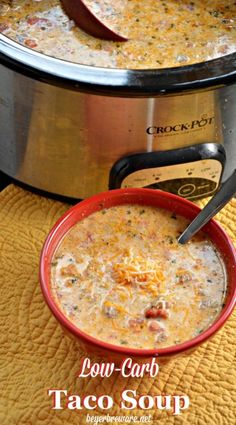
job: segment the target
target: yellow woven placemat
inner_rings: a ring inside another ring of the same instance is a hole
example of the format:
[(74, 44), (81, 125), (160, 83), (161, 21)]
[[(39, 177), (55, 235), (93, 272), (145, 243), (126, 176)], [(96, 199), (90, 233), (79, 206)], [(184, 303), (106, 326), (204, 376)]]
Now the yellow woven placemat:
[[(0, 195), (0, 321), (1, 325), (0, 344), (0, 425), (48, 425), (73, 424), (82, 425), (86, 423), (87, 410), (52, 410), (52, 398), (47, 395), (48, 388), (66, 389), (69, 393), (81, 395), (90, 394), (110, 394), (114, 400), (114, 407), (109, 411), (110, 415), (151, 415), (151, 424), (211, 425), (236, 425), (236, 390), (235, 341), (236, 319), (235, 313), (218, 334), (189, 357), (179, 358), (161, 367), (158, 377), (154, 379), (147, 376), (143, 378), (124, 378), (114, 373), (110, 378), (76, 378), (80, 366), (82, 355), (75, 342), (65, 337), (61, 328), (51, 314), (42, 297), (38, 279), (38, 267), (40, 251), (46, 235), (58, 217), (67, 209), (68, 205), (38, 196), (10, 184)], [(141, 410), (123, 411), (119, 408), (120, 393), (125, 388), (136, 390), (138, 394), (165, 395), (188, 394), (191, 406), (179, 416), (174, 416), (171, 411), (167, 412), (156, 409), (145, 411)], [(232, 201), (217, 217), (232, 239), (236, 244), (236, 199)], [(106, 415), (108, 411), (98, 410), (89, 412), (93, 415)]]

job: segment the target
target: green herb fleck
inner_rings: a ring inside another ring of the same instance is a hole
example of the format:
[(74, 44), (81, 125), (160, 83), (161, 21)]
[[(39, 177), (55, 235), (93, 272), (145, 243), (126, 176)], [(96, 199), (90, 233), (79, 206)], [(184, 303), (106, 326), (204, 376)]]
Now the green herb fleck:
[(215, 17), (219, 17), (220, 13), (220, 11), (216, 10), (208, 12), (211, 13), (209, 14)]
[(76, 278), (72, 278), (71, 281), (72, 284), (76, 283), (78, 279)]
[(170, 245), (171, 243), (171, 246), (174, 242), (174, 238), (171, 236), (167, 236), (167, 239)]

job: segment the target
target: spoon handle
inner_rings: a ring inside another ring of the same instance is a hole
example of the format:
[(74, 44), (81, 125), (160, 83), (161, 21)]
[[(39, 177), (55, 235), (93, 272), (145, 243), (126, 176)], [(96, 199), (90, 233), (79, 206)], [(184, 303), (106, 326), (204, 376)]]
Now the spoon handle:
[(221, 210), (234, 195), (236, 192), (236, 168), (230, 177), (223, 183), (218, 191), (208, 203), (201, 211), (184, 231), (178, 239), (179, 244), (184, 244), (189, 241), (190, 238), (196, 233), (214, 216)]

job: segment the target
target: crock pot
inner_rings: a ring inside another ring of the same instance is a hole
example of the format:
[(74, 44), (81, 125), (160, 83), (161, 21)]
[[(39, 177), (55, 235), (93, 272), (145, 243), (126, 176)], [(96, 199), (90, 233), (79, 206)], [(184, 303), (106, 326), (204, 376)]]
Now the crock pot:
[(234, 140), (236, 128), (236, 53), (195, 65), (167, 69), (133, 70), (100, 68), (72, 63), (50, 57), (25, 47), (0, 34), (0, 170), (18, 181), (48, 192), (77, 199), (85, 198), (108, 188), (129, 187), (152, 187), (169, 191), (190, 199), (211, 195), (217, 188), (221, 179), (225, 180), (235, 167), (236, 155), (236, 144)]

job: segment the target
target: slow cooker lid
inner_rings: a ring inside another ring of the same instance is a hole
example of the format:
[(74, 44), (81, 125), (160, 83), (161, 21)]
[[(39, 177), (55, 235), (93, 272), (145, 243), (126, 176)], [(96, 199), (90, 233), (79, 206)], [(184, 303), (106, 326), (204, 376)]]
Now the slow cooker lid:
[(233, 84), (236, 80), (236, 52), (213, 60), (192, 65), (173, 68), (161, 69), (156, 69), (132, 70), (105, 68), (76, 64), (51, 57), (38, 52), (23, 46), (5, 36), (0, 33), (0, 62), (15, 71), (44, 82), (76, 90), (109, 95), (118, 95), (138, 97), (144, 96), (157, 95), (205, 88), (220, 85)]

